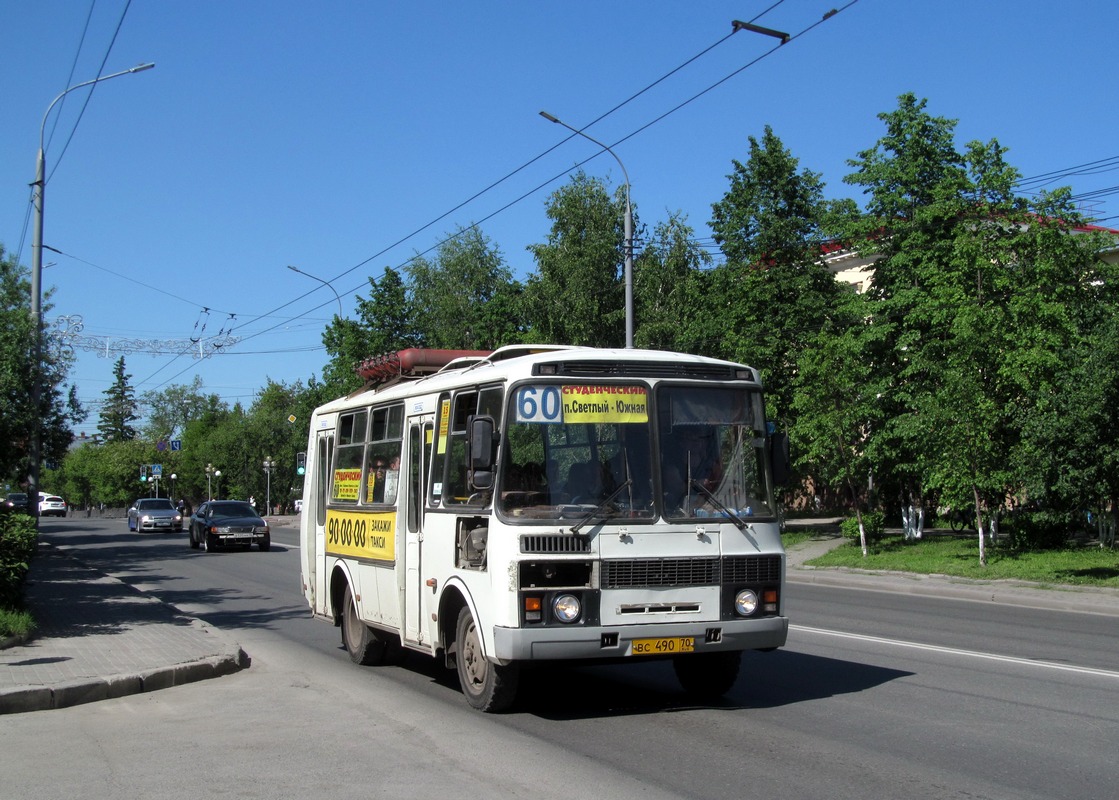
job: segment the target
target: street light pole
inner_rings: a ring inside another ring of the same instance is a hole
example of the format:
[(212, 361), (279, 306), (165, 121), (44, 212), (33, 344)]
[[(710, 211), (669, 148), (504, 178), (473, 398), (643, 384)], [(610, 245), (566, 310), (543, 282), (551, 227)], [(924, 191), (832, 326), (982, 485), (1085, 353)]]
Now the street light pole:
[(276, 462), (269, 457), (267, 457), (263, 462), (263, 466), (266, 476), (266, 508), (265, 513), (271, 513), (270, 494), (270, 478), (272, 469), (276, 466)]
[(338, 293), (330, 282), (327, 281), (309, 273), (303, 271), (292, 265), (288, 265), (288, 269), (310, 278), (319, 282), (331, 289), (335, 296), (338, 303), (339, 311), (339, 319), (343, 319), (342, 304)]
[(624, 244), (625, 266), (624, 270), (625, 286), (625, 297), (626, 349), (633, 349), (634, 345), (633, 273), (633, 223), (631, 203), (631, 186), (627, 171), (622, 161), (610, 147), (582, 131), (571, 126), (545, 111), (539, 111), (540, 116), (567, 129), (601, 147), (615, 158), (621, 169), (625, 180), (626, 203), (624, 225)]
[[(145, 63), (132, 68), (75, 84), (62, 92), (48, 105), (41, 124), (32, 202), (34, 219), (33, 224), (31, 293), (32, 350), (31, 355), (33, 370), (31, 397), (34, 419), (30, 436), (29, 455), (28, 493), (30, 497), (37, 497), (41, 463), (41, 436), (42, 414), (40, 406), (43, 388), (42, 348), (43, 344), (41, 299), (44, 197), (46, 178), (45, 149), (45, 126), (50, 113), (56, 104), (71, 91), (121, 76), (154, 68), (155, 63)], [(32, 503), (34, 517), (38, 522), (38, 503)]]

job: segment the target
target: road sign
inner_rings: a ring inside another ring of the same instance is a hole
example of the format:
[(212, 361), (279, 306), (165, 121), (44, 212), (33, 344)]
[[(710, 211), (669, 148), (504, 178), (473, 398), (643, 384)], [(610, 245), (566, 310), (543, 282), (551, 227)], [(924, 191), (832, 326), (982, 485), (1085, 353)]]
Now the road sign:
[(162, 464), (152, 464), (150, 467), (150, 473), (153, 478), (162, 478)]
[(182, 451), (182, 444), (181, 440), (171, 440), (170, 444), (172, 451)]

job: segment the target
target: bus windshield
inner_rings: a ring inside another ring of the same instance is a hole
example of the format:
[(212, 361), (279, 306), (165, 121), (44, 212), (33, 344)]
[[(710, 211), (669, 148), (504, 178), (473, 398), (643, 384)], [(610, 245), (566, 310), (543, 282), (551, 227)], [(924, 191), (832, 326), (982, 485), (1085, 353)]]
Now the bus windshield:
[(659, 388), (657, 398), (657, 420), (662, 508), (665, 518), (772, 516), (772, 511), (766, 479), (765, 434), (764, 411), (760, 394), (736, 388), (666, 386)]
[(729, 519), (772, 515), (765, 473), (765, 421), (760, 392), (731, 387), (663, 386), (657, 389), (655, 410), (650, 389), (642, 385), (609, 385), (566, 384), (521, 386), (512, 393), (496, 509), (507, 517), (531, 520), (581, 518), (593, 510), (596, 520), (688, 519), (721, 516)]

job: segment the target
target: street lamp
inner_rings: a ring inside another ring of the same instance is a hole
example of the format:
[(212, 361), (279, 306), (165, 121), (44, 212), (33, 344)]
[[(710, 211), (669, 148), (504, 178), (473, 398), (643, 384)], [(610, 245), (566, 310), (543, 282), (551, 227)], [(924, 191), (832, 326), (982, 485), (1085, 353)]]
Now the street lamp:
[(270, 457), (266, 457), (262, 464), (266, 477), (266, 513), (270, 513), (271, 509), (270, 498), (270, 478), (272, 469), (276, 466), (276, 462)]
[(170, 475), (171, 487), (171, 497), (173, 498), (175, 495), (175, 482), (177, 478), (177, 474), (173, 473)]
[(571, 126), (545, 111), (539, 111), (540, 116), (567, 129), (601, 147), (613, 156), (622, 170), (625, 181), (626, 202), (624, 223), (625, 281), (626, 349), (634, 348), (634, 326), (632, 256), (633, 258), (633, 223), (630, 194), (630, 183), (627, 171), (622, 161), (610, 147), (582, 131)]
[[(41, 433), (42, 415), (40, 407), (43, 386), (42, 351), (43, 344), (41, 299), (44, 195), (46, 179), (45, 150), (44, 142), (46, 121), (55, 104), (71, 91), (124, 75), (144, 71), (154, 67), (155, 63), (145, 63), (126, 70), (78, 83), (61, 92), (48, 106), (41, 124), (32, 202), (34, 216), (33, 229), (31, 289), (31, 320), (34, 327), (31, 356), (33, 368), (31, 399), (34, 417), (29, 444), (29, 456), (28, 495), (37, 498), (41, 461)], [(38, 506), (34, 502), (31, 508), (37, 524)]]
[(335, 294), (339, 309), (339, 319), (343, 319), (342, 304), (339, 295), (330, 282), (324, 280), (316, 276), (301, 270), (295, 266), (291, 265), (288, 265), (288, 269), (320, 282), (329, 288)]
[[(220, 469), (215, 469), (212, 464), (208, 463), (204, 470), (207, 477), (207, 494), (208, 500), (213, 500), (211, 478), (220, 479), (221, 473)], [(219, 483), (219, 495), (220, 493), (220, 481)]]

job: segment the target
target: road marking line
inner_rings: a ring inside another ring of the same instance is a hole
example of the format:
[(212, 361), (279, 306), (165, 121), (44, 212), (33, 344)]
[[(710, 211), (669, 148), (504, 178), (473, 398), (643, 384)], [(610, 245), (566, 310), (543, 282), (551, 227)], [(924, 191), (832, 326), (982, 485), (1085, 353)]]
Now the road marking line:
[(1036, 660), (920, 643), (860, 634), (796, 625), (790, 625), (790, 630), (907, 648), (1001, 662), (1111, 678), (1119, 678), (1119, 671), (1061, 664), (1054, 662)]

